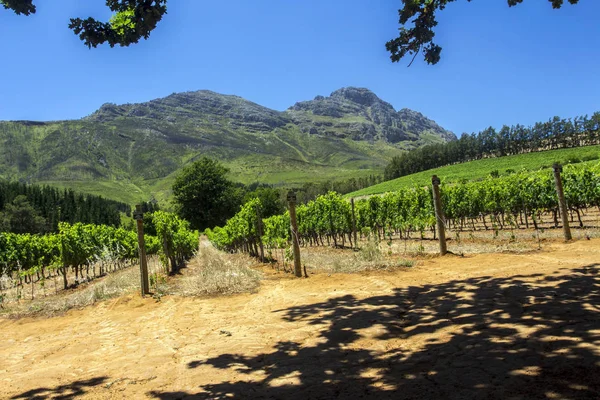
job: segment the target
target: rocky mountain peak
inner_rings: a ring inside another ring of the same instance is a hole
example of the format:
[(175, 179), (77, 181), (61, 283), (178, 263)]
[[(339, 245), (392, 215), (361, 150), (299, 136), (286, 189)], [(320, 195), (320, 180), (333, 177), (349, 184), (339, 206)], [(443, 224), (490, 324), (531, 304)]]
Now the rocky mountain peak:
[[(300, 102), (288, 109), (288, 113), (293, 121), (305, 132), (327, 136), (348, 137), (357, 140), (371, 140), (381, 139), (393, 143), (406, 141), (419, 143), (422, 134), (427, 133), (444, 141), (456, 140), (456, 136), (425, 117), (421, 113), (407, 109), (397, 112), (391, 104), (382, 100), (368, 88), (347, 87), (333, 91), (329, 97), (317, 96), (314, 100)], [(324, 122), (319, 117), (328, 117), (332, 119)]]
[(330, 97), (334, 99), (340, 99), (350, 101), (360, 105), (369, 107), (377, 103), (383, 102), (377, 95), (370, 90), (365, 88), (347, 87), (336, 90), (331, 93)]

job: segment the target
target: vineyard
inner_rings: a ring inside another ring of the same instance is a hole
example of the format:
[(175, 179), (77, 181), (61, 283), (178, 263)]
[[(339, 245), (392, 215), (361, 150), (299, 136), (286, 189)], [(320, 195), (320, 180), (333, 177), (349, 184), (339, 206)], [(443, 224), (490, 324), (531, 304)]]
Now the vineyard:
[[(352, 204), (336, 193), (331, 192), (297, 208), (298, 231), (299, 241), (302, 246), (357, 246), (354, 231), (361, 238), (373, 237), (378, 240), (424, 238), (426, 234), (435, 237), (435, 216), (431, 187), (414, 187), (409, 189), (388, 193), (359, 200)], [(502, 230), (537, 229), (541, 227), (559, 227), (558, 201), (551, 169), (534, 172), (520, 172), (501, 177), (491, 177), (478, 181), (440, 186), (446, 228), (457, 232), (485, 230), (497, 233)], [(225, 226), (207, 230), (207, 236), (216, 247), (228, 251), (241, 251), (256, 255), (260, 246), (265, 245), (269, 252), (290, 246), (290, 212), (260, 220), (260, 202), (256, 199), (244, 205), (239, 213), (229, 220)], [(584, 227), (584, 217), (592, 207), (600, 206), (600, 164), (577, 166), (566, 166), (562, 175), (565, 195), (572, 224)]]
[[(62, 280), (63, 289), (80, 284), (136, 264), (138, 259), (138, 240), (136, 231), (103, 225), (81, 224), (83, 223), (69, 224), (64, 222), (59, 224), (58, 233), (43, 235), (0, 233), (0, 306), (7, 290), (16, 289), (18, 299), (30, 292), (31, 298), (35, 298), (34, 287), (45, 289), (47, 281), (52, 280), (56, 291), (58, 287), (56, 280)], [(159, 256), (164, 266), (165, 273), (176, 271), (183, 262), (193, 256), (198, 249), (199, 237), (198, 232), (190, 230), (189, 224), (171, 213), (159, 211), (152, 214), (152, 220), (156, 228), (157, 236), (145, 235), (146, 254)]]
[[(0, 233), (0, 300), (5, 298), (4, 292), (16, 288), (16, 298), (36, 297), (35, 288), (44, 290), (50, 279), (57, 291), (59, 286), (66, 289), (136, 264), (139, 255), (136, 231), (111, 226), (61, 222), (57, 233), (43, 235)], [(436, 239), (435, 216), (431, 187), (416, 187), (350, 202), (334, 191), (297, 207), (298, 237), (301, 246), (328, 246), (346, 248), (359, 248), (362, 240), (369, 238), (378, 241)], [(489, 177), (479, 181), (440, 185), (446, 228), (458, 236), (461, 232), (490, 231), (497, 235), (499, 231), (508, 230), (557, 228), (561, 225), (553, 176), (549, 169), (536, 172), (520, 172), (501, 177)], [(289, 212), (261, 219), (262, 204), (256, 197), (242, 206), (240, 211), (223, 226), (205, 230), (215, 248), (231, 252), (242, 252), (257, 256), (264, 254), (268, 260), (290, 258), (291, 233)], [(145, 235), (147, 254), (160, 258), (165, 273), (173, 273), (198, 250), (199, 233), (191, 230), (187, 222), (170, 213), (158, 211), (150, 215), (157, 235)], [(600, 165), (565, 166), (562, 177), (571, 225), (582, 227), (597, 223), (588, 217), (600, 204)]]

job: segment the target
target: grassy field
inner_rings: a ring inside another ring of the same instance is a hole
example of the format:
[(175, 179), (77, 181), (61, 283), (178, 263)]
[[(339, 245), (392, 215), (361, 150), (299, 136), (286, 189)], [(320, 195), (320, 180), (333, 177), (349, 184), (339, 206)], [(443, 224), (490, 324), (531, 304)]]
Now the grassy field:
[(479, 160), (432, 169), (381, 183), (346, 195), (346, 197), (355, 197), (383, 193), (397, 190), (415, 185), (425, 185), (430, 184), (432, 175), (436, 175), (441, 178), (443, 182), (452, 182), (466, 180), (478, 180), (488, 175), (493, 171), (497, 171), (502, 176), (512, 171), (527, 170), (536, 170), (542, 168), (549, 168), (555, 161), (563, 164), (585, 162), (600, 159), (600, 146), (579, 147), (581, 148), (562, 149)]
[[(230, 169), (229, 179), (246, 184), (257, 182), (270, 184), (276, 187), (298, 187), (305, 183), (329, 180), (343, 180), (351, 178), (366, 177), (370, 175), (382, 175), (382, 171), (378, 169), (356, 169), (313, 164), (273, 158), (270, 163), (265, 163), (264, 159), (247, 157), (246, 158), (223, 163)], [(171, 188), (179, 170), (159, 179), (138, 180), (134, 182), (127, 180), (76, 180), (68, 181), (58, 180), (40, 181), (35, 183), (62, 188), (70, 188), (78, 192), (92, 194), (119, 201), (132, 205), (144, 201), (155, 199), (163, 206), (168, 208), (172, 197)]]
[(84, 193), (96, 195), (130, 204), (137, 204), (142, 201), (146, 201), (150, 198), (141, 188), (130, 182), (125, 181), (109, 180), (104, 181), (100, 180), (88, 181), (58, 181), (51, 180), (47, 181), (35, 182), (38, 184), (51, 186), (66, 189), (72, 189), (79, 193)]

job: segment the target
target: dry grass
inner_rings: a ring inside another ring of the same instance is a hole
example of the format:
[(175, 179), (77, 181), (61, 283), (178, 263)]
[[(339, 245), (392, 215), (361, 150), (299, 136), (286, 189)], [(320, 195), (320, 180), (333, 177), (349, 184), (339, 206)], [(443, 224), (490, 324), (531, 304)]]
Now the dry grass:
[(409, 268), (415, 265), (416, 261), (384, 253), (382, 245), (372, 240), (363, 243), (359, 251), (345, 250), (329, 248), (304, 248), (301, 250), (302, 264), (306, 265), (308, 271), (315, 272), (338, 273), (355, 273), (369, 271), (391, 270), (399, 268)]
[(227, 295), (250, 292), (254, 292), (259, 288), (262, 277), (261, 273), (250, 267), (256, 264), (255, 260), (248, 256), (239, 254), (229, 254), (219, 251), (210, 245), (207, 241), (203, 241), (198, 255), (189, 263), (184, 275), (170, 287), (169, 293), (185, 296), (198, 296)]
[[(546, 229), (536, 231), (532, 229), (520, 229), (500, 231), (496, 233), (492, 230), (488, 231), (462, 232), (452, 231), (448, 233), (449, 240), (448, 249), (456, 254), (508, 253), (525, 253), (533, 251), (541, 250), (550, 243), (563, 242), (563, 229)], [(600, 237), (600, 229), (593, 227), (580, 228), (572, 226), (571, 231), (574, 240), (583, 240)], [(435, 249), (437, 242), (433, 242), (429, 245)]]
[[(61, 314), (71, 309), (86, 307), (101, 301), (137, 291), (140, 287), (140, 273), (137, 265), (123, 270), (116, 272), (82, 285), (75, 289), (60, 292), (56, 295), (51, 295), (44, 297), (39, 297), (33, 300), (5, 303), (4, 308), (0, 309), (0, 315), (10, 318), (15, 318), (39, 316), (52, 316)], [(163, 269), (159, 261), (155, 259), (148, 259), (148, 265), (150, 273), (160, 273)]]
[[(491, 230), (464, 231), (448, 230), (446, 232), (448, 250), (454, 254), (465, 255), (469, 254), (512, 253), (518, 254), (541, 250), (548, 244), (563, 241), (563, 229), (550, 228), (538, 229), (540, 230), (528, 229), (501, 230), (497, 231)], [(392, 241), (382, 240), (380, 246), (383, 253), (417, 258), (435, 255), (439, 254), (439, 242), (433, 239), (431, 232), (426, 232), (422, 241), (416, 233), (413, 238), (405, 240), (395, 236)], [(600, 229), (596, 227), (571, 227), (572, 236), (574, 240), (583, 240), (600, 237)], [(363, 241), (360, 246), (365, 246)]]
[[(168, 282), (164, 269), (158, 258), (148, 258), (151, 291), (158, 300), (165, 294), (192, 296), (226, 295), (247, 292), (256, 292), (263, 274), (250, 268), (256, 262), (248, 256), (227, 254), (214, 249), (207, 241), (203, 241), (201, 251), (188, 265), (183, 276)], [(0, 316), (15, 318), (59, 315), (71, 309), (82, 308), (109, 299), (139, 291), (140, 283), (139, 267), (135, 265), (131, 267), (81, 285), (75, 289), (60, 292), (48, 291), (51, 295), (43, 296), (37, 291), (38, 296), (33, 300), (24, 300), (12, 295), (0, 308)], [(26, 286), (23, 293), (27, 292)]]
[[(393, 240), (376, 241), (372, 238), (360, 240), (360, 250), (356, 252), (349, 249), (336, 249), (328, 247), (305, 247), (301, 248), (302, 263), (310, 272), (343, 273), (351, 273), (378, 270), (391, 270), (395, 268), (405, 268), (414, 266), (420, 259), (426, 259), (439, 254), (439, 242), (433, 239), (431, 232), (426, 232), (422, 240), (417, 233), (413, 238), (406, 240), (401, 239), (396, 235)], [(448, 240), (447, 245), (449, 251), (458, 255), (500, 253), (510, 253), (521, 254), (537, 251), (552, 243), (563, 242), (562, 229), (550, 229), (546, 228), (537, 230), (529, 229), (502, 230), (497, 232), (491, 230), (465, 231), (461, 232), (450, 230), (446, 232)], [(573, 240), (583, 240), (600, 237), (600, 229), (596, 227), (572, 227)]]

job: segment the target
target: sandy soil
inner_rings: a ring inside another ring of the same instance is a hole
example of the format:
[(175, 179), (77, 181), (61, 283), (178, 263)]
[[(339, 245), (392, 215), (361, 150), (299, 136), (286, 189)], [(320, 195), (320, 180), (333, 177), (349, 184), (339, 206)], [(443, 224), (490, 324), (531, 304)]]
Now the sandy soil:
[(481, 254), (467, 257), (451, 256), (426, 260), (408, 270), (355, 274), (314, 274), (308, 279), (294, 279), (284, 275), (270, 274), (258, 293), (211, 299), (167, 297), (158, 302), (132, 295), (49, 319), (0, 320), (0, 399), (89, 398), (93, 399), (186, 398), (211, 399), (233, 398), (314, 399), (600, 399), (600, 238), (565, 244), (546, 244), (543, 251), (520, 254)]

